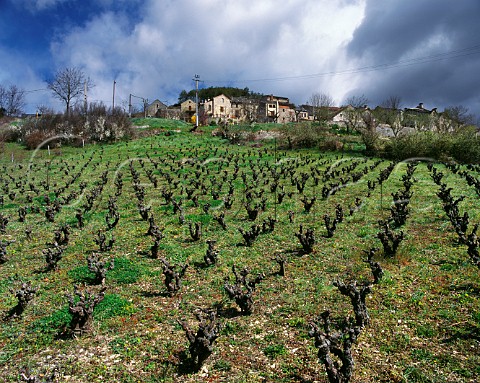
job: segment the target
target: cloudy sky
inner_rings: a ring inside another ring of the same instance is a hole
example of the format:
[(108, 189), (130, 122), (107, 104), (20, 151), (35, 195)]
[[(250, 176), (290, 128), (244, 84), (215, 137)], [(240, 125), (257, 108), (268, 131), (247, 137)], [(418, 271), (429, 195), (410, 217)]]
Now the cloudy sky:
[(306, 103), (314, 92), (328, 93), (339, 106), (350, 96), (364, 94), (374, 107), (390, 96), (400, 96), (403, 107), (413, 107), (422, 101), (427, 108), (462, 105), (478, 116), (480, 110), (480, 0), (162, 0), (0, 0), (0, 85), (14, 84), (26, 90), (27, 112), (34, 112), (38, 105), (49, 105), (59, 110), (63, 107), (46, 91), (46, 82), (58, 70), (75, 66), (81, 69), (97, 84), (88, 95), (90, 101), (102, 101), (108, 105), (112, 103), (113, 81), (116, 81), (115, 105), (127, 106), (130, 93), (153, 100), (159, 99), (170, 104), (176, 102), (180, 91), (194, 89), (193, 76), (199, 74), (202, 87), (225, 86), (247, 87), (253, 91), (289, 97), (296, 104)]

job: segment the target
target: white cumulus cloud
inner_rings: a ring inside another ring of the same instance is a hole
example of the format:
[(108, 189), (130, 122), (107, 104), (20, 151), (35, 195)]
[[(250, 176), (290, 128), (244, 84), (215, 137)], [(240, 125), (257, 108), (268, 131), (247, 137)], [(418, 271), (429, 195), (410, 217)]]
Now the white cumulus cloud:
[(345, 64), (343, 51), (363, 19), (364, 1), (331, 2), (327, 0), (253, 1), (212, 0), (204, 1), (180, 0), (173, 1), (151, 0), (145, 2), (137, 19), (133, 20), (119, 11), (100, 13), (83, 25), (58, 38), (51, 47), (58, 67), (73, 66), (81, 67), (98, 84), (93, 91), (95, 98), (106, 101), (111, 99), (111, 83), (117, 79), (119, 97), (127, 98), (129, 93), (139, 93), (144, 97), (166, 99), (174, 103), (181, 89), (192, 89), (192, 75), (199, 74), (205, 81), (204, 86), (221, 86), (228, 85), (244, 87), (260, 92), (285, 95), (298, 103), (304, 103), (312, 92), (321, 91), (329, 93), (338, 100), (347, 90), (345, 81), (329, 76), (306, 79), (289, 79), (285, 78), (334, 71)]

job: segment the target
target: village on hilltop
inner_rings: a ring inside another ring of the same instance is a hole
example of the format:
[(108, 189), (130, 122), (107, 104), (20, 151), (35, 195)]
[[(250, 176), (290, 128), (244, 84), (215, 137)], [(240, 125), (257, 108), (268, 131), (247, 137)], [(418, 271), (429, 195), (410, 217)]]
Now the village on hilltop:
[[(182, 102), (173, 106), (168, 106), (163, 102), (157, 99), (150, 103), (145, 105), (144, 111), (137, 113), (137, 116), (166, 118), (182, 120), (195, 123), (196, 113), (198, 113), (199, 125), (226, 124), (271, 123), (283, 124), (297, 122), (307, 122), (320, 121), (341, 126), (353, 125), (352, 129), (366, 123), (363, 118), (357, 118), (356, 121), (352, 121), (354, 114), (370, 113), (379, 119), (376, 129), (385, 135), (395, 135), (395, 124), (405, 128), (417, 128), (418, 121), (423, 121), (424, 125), (419, 128), (433, 129), (439, 125), (454, 126), (447, 117), (437, 111), (437, 108), (429, 109), (425, 108), (423, 103), (419, 103), (416, 107), (399, 109), (379, 106), (371, 110), (368, 105), (356, 106), (349, 105), (340, 107), (334, 106), (317, 106), (306, 104), (296, 106), (286, 97), (271, 95), (263, 95), (259, 97), (230, 97), (222, 93), (213, 97), (199, 101), (197, 110), (195, 101), (189, 98)], [(389, 113), (390, 120), (377, 117)], [(432, 121), (430, 127), (428, 121)]]

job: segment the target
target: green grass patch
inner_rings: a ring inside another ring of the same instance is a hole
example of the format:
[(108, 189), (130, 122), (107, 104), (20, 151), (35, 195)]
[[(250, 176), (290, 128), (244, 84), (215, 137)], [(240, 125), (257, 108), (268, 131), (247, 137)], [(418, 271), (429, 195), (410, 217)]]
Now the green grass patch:
[(144, 268), (137, 263), (139, 262), (133, 262), (126, 258), (116, 258), (115, 261), (115, 265), (114, 269), (108, 272), (107, 276), (107, 280), (114, 282), (118, 284), (129, 284), (136, 283), (144, 273)]
[(119, 354), (128, 357), (133, 357), (138, 351), (139, 346), (142, 342), (142, 339), (140, 337), (130, 336), (123, 337), (119, 337), (109, 343), (109, 346), (115, 354)]
[(275, 344), (267, 346), (263, 349), (263, 353), (268, 357), (273, 359), (281, 355), (285, 355), (287, 352), (287, 350), (284, 344)]
[(214, 369), (218, 371), (223, 371), (227, 372), (231, 370), (232, 368), (232, 364), (230, 361), (224, 360), (219, 360), (214, 363)]
[(136, 312), (137, 310), (134, 305), (127, 301), (127, 300), (116, 294), (106, 294), (103, 300), (95, 307), (94, 314), (94, 318), (100, 320), (105, 320), (113, 317), (120, 316), (125, 316), (130, 315)]
[(70, 314), (68, 305), (65, 306), (49, 315), (33, 322), (31, 326), (32, 330), (36, 332), (48, 333), (54, 333), (67, 326), (70, 322), (73, 316)]
[(297, 317), (295, 318), (289, 319), (287, 322), (289, 326), (293, 327), (300, 328), (304, 327), (306, 324), (306, 322), (305, 318), (301, 317)]
[(230, 322), (226, 322), (224, 326), (222, 327), (221, 334), (227, 336), (237, 334), (242, 328), (237, 322), (233, 322), (229, 321)]
[(145, 127), (157, 129), (161, 128), (166, 129), (181, 129), (190, 128), (192, 125), (180, 120), (176, 120), (160, 118), (133, 118), (132, 123), (134, 126)]
[[(109, 282), (114, 282), (120, 284), (129, 284), (137, 282), (143, 273), (142, 267), (126, 258), (119, 258), (114, 260), (114, 268), (106, 273), (106, 280)], [(77, 283), (93, 283), (95, 276), (88, 268), (88, 266), (80, 266), (68, 271), (68, 275)]]
[(422, 337), (427, 338), (431, 338), (437, 335), (439, 333), (438, 332), (435, 328), (428, 324), (424, 324), (426, 325), (420, 325), (416, 326), (415, 331), (416, 335)]
[(433, 383), (433, 379), (432, 381), (420, 368), (410, 366), (405, 369), (403, 375), (404, 378), (406, 383)]

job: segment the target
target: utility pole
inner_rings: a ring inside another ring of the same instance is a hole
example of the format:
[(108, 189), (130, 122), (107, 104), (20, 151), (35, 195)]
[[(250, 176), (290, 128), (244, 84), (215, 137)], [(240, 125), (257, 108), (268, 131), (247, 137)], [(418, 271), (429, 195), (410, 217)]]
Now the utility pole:
[(87, 83), (85, 80), (84, 87), (84, 112), (86, 116), (87, 114), (87, 106), (88, 108), (87, 101)]
[(195, 131), (198, 127), (199, 117), (199, 106), (198, 93), (198, 89), (199, 85), (200, 77), (199, 75), (195, 74), (193, 81), (194, 80), (196, 84), (196, 112), (195, 117), (196, 115), (195, 121), (195, 125), (194, 129)]
[(132, 102), (131, 104), (132, 99), (132, 95), (130, 92), (129, 99), (129, 115), (130, 119), (132, 115), (131, 111), (132, 113)]
[(114, 80), (113, 85), (113, 90), (112, 107), (112, 114), (116, 113), (115, 112), (115, 94), (116, 80)]
[(129, 117), (133, 116), (132, 115), (132, 97), (134, 97), (142, 100), (143, 104), (144, 113), (144, 117), (146, 117), (146, 113), (148, 101), (148, 99), (138, 96), (135, 95), (130, 93), (129, 96)]

